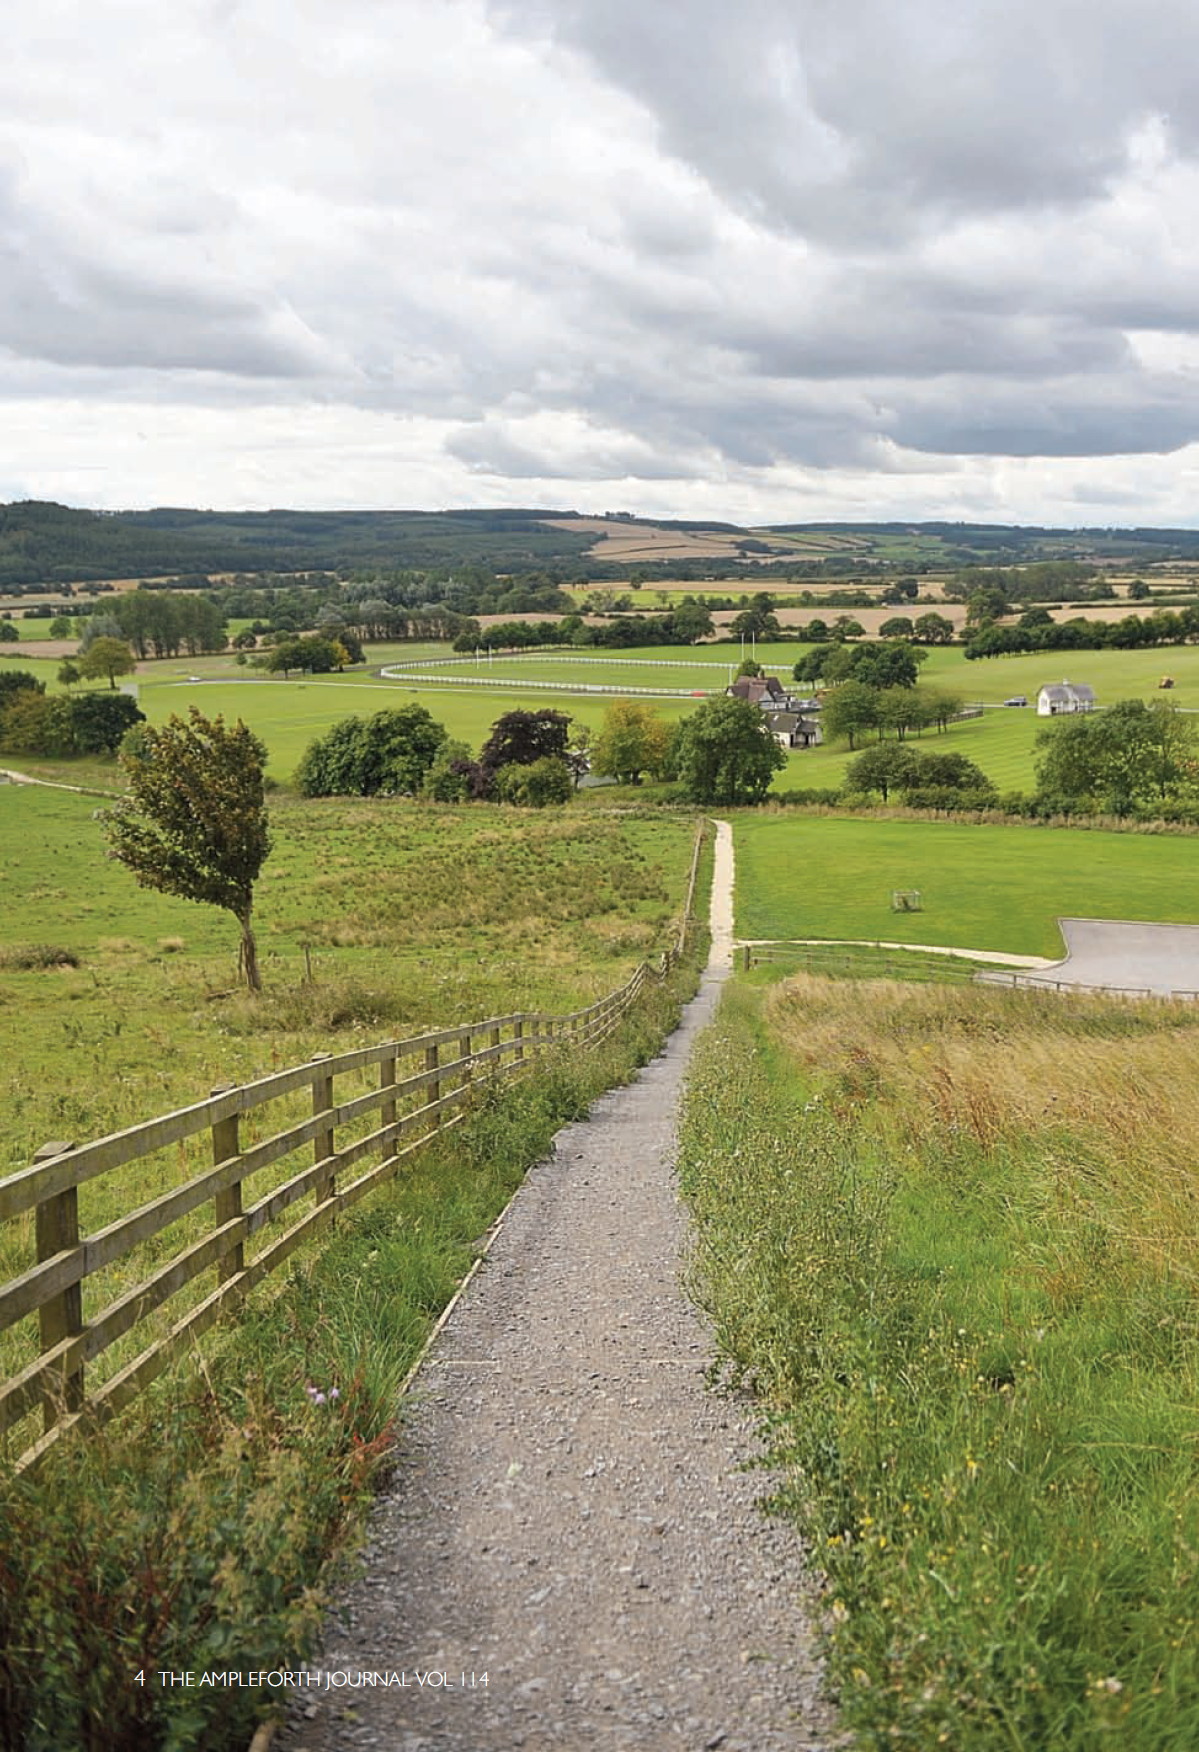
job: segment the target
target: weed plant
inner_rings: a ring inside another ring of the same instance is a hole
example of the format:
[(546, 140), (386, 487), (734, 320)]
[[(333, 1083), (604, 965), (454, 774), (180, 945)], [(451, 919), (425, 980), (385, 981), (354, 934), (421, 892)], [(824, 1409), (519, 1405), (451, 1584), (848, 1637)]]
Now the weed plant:
[(205, 1339), (191, 1366), (150, 1391), (120, 1420), (83, 1440), (64, 1443), (35, 1477), (0, 1477), (0, 1744), (14, 1752), (219, 1752), (244, 1746), (273, 1694), (248, 1689), (160, 1687), (160, 1671), (293, 1671), (314, 1646), (333, 1586), (352, 1551), (371, 1489), (387, 1464), (398, 1415), (397, 1388), (496, 1216), (558, 1127), (585, 1114), (591, 1100), (651, 1058), (695, 983), (701, 942), (686, 963), (648, 993), (611, 1040), (592, 1052), (557, 1055), (512, 1091), (485, 1093), (468, 1123), (413, 1157), (400, 1179), (348, 1215), (327, 1245), (300, 1257), (280, 1284), (266, 1286), (236, 1318)]
[(1195, 1140), (1199, 1134), (1199, 1014), (1190, 1008), (1042, 994), (799, 977), (766, 988), (738, 982), (697, 1053), (682, 1140), (682, 1176), (699, 1224), (694, 1276), (731, 1372), (755, 1385), (781, 1482), (773, 1505), (801, 1526), (823, 1581), (830, 1676), (861, 1746), (966, 1752), (1093, 1752), (1112, 1746), (1170, 1752), (1199, 1743), (1199, 1498), (1195, 1490), (1196, 1405), (1199, 1401)]

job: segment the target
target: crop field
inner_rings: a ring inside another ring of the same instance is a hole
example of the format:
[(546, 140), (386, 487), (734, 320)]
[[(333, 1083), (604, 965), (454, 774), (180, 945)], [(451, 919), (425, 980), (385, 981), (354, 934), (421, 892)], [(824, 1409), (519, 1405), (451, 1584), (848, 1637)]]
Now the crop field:
[[(745, 938), (841, 938), (925, 943), (1054, 957), (1065, 953), (1056, 920), (1061, 916), (1199, 923), (1199, 841), (1192, 837), (1151, 836), (1024, 826), (752, 815), (745, 812), (735, 822), (738, 874), (737, 933)], [(920, 889), (924, 906), (920, 913), (892, 913), (891, 895), (897, 889)]]

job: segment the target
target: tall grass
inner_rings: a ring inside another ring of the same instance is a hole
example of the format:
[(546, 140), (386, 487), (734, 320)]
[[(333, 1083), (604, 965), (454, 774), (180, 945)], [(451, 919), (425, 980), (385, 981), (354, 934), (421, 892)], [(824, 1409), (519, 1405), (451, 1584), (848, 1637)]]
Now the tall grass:
[(552, 1058), (516, 1090), (484, 1094), (470, 1122), (413, 1158), (403, 1178), (346, 1217), (327, 1246), (311, 1252), (198, 1349), (192, 1364), (146, 1394), (121, 1420), (84, 1441), (64, 1442), (35, 1478), (0, 1475), (0, 1744), (9, 1752), (218, 1752), (243, 1745), (272, 1696), (261, 1689), (162, 1688), (159, 1672), (294, 1669), (313, 1645), (334, 1580), (354, 1542), (368, 1496), (393, 1443), (399, 1384), (498, 1212), (561, 1124), (584, 1114), (591, 1099), (651, 1057), (695, 982), (695, 957), (646, 995), (612, 1039), (593, 1052)]
[(862, 1746), (1082, 1752), (1117, 1745), (1153, 1752), (1199, 1744), (1199, 1506), (1194, 1487), (1199, 1395), (1195, 1138), (1199, 1135), (1199, 1016), (1187, 1009), (1042, 995), (799, 977), (772, 988), (735, 987), (696, 1060), (683, 1136), (683, 1175), (700, 1224), (695, 1275), (731, 1368), (756, 1384), (785, 1481), (775, 1504), (802, 1526), (825, 1580), (830, 1672)]

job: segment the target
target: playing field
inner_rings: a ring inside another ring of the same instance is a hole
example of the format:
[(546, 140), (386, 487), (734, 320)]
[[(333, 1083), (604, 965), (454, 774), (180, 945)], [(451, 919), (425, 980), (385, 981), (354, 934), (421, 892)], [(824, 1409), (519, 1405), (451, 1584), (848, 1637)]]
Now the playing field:
[[(748, 815), (736, 819), (737, 933), (747, 938), (834, 938), (900, 941), (1056, 957), (1066, 952), (1056, 920), (1063, 916), (1185, 923), (1199, 923), (1199, 839), (1017, 826)], [(891, 911), (892, 892), (919, 889), (923, 910), (914, 914)]]

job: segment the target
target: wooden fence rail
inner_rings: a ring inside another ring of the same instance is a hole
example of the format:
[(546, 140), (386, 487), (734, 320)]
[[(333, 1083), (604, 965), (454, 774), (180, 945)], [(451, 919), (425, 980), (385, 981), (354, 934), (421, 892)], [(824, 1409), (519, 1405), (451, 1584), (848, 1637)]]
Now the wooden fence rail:
[[(675, 945), (655, 964), (642, 963), (624, 985), (591, 1005), (563, 1016), (516, 1013), (316, 1058), (253, 1082), (214, 1089), (208, 1099), (89, 1143), (51, 1142), (39, 1149), (31, 1165), (0, 1182), (0, 1223), (34, 1212), (35, 1265), (0, 1287), (0, 1333), (37, 1314), (38, 1355), (0, 1385), (0, 1436), (41, 1407), (44, 1433), (16, 1458), (17, 1470), (36, 1464), (62, 1435), (85, 1419), (105, 1421), (133, 1399), (177, 1356), (296, 1249), (395, 1173), (404, 1158), (464, 1119), (480, 1093), (522, 1075), (551, 1049), (593, 1047), (610, 1034), (652, 980), (664, 977), (685, 947), (703, 837), (697, 832), (684, 914)], [(97, 1178), (206, 1133), (210, 1166), (89, 1235), (80, 1234), (79, 1189)], [(86, 1281), (205, 1205), (211, 1207), (210, 1227), (137, 1283), (85, 1319), (82, 1292)], [(216, 1286), (153, 1342), (91, 1392), (86, 1387), (86, 1367), (200, 1275), (212, 1271)], [(269, 1104), (310, 1091), (309, 1114), (247, 1144), (242, 1135), (243, 1120), (260, 1122)], [(250, 1192), (252, 1177), (311, 1145), (311, 1160), (265, 1191)], [(248, 1246), (302, 1199), (312, 1200), (303, 1213), (251, 1255)], [(350, 1074), (373, 1076), (373, 1087), (348, 1099), (336, 1100), (336, 1083)], [(368, 1130), (339, 1144), (338, 1135), (356, 1123)]]

